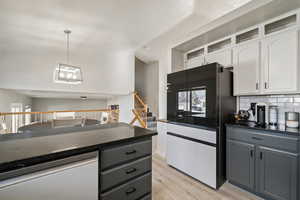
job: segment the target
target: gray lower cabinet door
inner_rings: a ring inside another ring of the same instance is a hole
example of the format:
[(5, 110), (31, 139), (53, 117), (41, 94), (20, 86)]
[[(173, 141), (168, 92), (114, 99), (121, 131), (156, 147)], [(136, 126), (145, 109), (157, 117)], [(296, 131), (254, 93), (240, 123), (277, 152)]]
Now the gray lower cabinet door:
[(254, 189), (254, 176), (255, 178), (254, 172), (255, 166), (254, 162), (255, 158), (254, 153), (255, 155), (255, 146), (251, 144), (236, 141), (228, 140), (227, 141), (227, 176), (228, 180), (234, 183), (252, 190)]
[(298, 171), (297, 172), (298, 164), (298, 156), (299, 155), (265, 147), (259, 146), (257, 147), (258, 173), (258, 187), (259, 193), (268, 198), (279, 200), (299, 200), (297, 196), (297, 191), (298, 185), (297, 181)]

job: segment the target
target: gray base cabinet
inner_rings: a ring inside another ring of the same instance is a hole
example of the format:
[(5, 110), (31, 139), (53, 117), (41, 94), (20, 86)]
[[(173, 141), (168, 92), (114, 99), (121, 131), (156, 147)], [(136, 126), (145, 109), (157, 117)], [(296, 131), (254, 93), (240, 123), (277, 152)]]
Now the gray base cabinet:
[(109, 146), (101, 150), (100, 178), (99, 199), (102, 200), (146, 200), (151, 197), (152, 187), (152, 142), (151, 138), (150, 138), (113, 146)]
[(266, 199), (275, 200), (299, 200), (299, 168), (299, 137), (286, 135), (264, 131), (260, 131), (233, 127), (227, 127), (227, 178), (231, 183), (256, 194)]
[(254, 157), (254, 145), (241, 142), (234, 141), (228, 140), (227, 143), (227, 148), (228, 158), (227, 169), (227, 173), (230, 178), (231, 181), (238, 183), (245, 187), (250, 189), (254, 189), (254, 170), (255, 166)]
[(275, 149), (258, 146), (259, 158), (258, 167), (259, 189), (259, 193), (263, 194), (266, 196), (272, 197), (273, 199), (284, 200), (297, 200), (297, 175), (298, 171), (297, 164), (298, 156), (294, 154), (277, 150)]

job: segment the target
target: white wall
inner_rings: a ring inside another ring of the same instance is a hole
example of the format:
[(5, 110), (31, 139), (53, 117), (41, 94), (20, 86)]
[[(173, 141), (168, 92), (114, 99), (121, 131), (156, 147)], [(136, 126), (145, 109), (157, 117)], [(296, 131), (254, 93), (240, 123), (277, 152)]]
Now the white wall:
[(13, 91), (8, 90), (0, 89), (0, 112), (11, 112), (11, 104), (14, 103), (20, 103), (24, 106), (23, 107), (24, 110), (25, 106), (30, 105), (32, 104), (32, 100), (30, 97), (20, 94), (17, 93)]
[(138, 62), (136, 62), (135, 71), (135, 86), (136, 90), (145, 102), (149, 107), (151, 112), (156, 116), (158, 116), (158, 90), (159, 88), (158, 83), (159, 67), (158, 62), (152, 62), (147, 64), (142, 62), (138, 60)]
[(83, 76), (83, 83), (80, 85), (72, 85), (53, 83), (53, 72), (58, 63), (65, 62), (65, 52), (50, 50), (36, 46), (38, 47), (31, 47), (29, 51), (6, 52), (5, 49), (1, 50), (0, 59), (0, 66), (1, 70), (0, 77), (0, 84), (1, 88), (10, 89), (29, 90), (52, 91), (81, 92), (87, 93), (112, 94), (128, 94), (134, 90), (134, 54), (131, 50), (125, 51), (120, 51), (111, 53), (107, 52), (105, 56), (101, 53), (97, 54), (97, 49), (91, 50), (85, 49), (76, 53), (72, 54), (71, 60), (71, 64), (80, 66), (82, 68)]
[(119, 108), (120, 110), (119, 121), (121, 122), (130, 123), (130, 122), (133, 118), (132, 110), (134, 107), (134, 100), (133, 93), (126, 95), (118, 96), (108, 100), (107, 104), (109, 105), (113, 105), (117, 104), (121, 107)]
[(107, 102), (106, 100), (86, 99), (88, 100), (74, 99), (62, 99), (42, 98), (33, 98), (32, 101), (32, 111), (37, 112), (49, 111), (60, 110), (74, 110), (95, 109), (106, 109), (107, 107)]

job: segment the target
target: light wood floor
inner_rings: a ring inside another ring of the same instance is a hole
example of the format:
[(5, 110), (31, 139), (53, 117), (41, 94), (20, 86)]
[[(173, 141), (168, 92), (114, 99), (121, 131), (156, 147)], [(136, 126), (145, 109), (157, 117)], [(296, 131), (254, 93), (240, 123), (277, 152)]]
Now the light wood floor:
[(222, 186), (218, 191), (216, 191), (185, 175), (170, 167), (166, 163), (163, 159), (156, 155), (153, 155), (153, 200), (258, 200), (258, 198), (251, 194), (243, 191), (227, 183)]

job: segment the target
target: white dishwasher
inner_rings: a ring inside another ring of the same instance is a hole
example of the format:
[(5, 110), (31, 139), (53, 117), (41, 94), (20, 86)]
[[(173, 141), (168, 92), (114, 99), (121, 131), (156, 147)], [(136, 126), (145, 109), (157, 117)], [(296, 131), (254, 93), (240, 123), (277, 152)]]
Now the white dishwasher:
[(32, 200), (98, 200), (98, 152), (93, 152), (66, 158), (21, 168), (21, 169), (0, 174), (0, 200), (21, 200), (25, 199)]
[(216, 131), (203, 130), (203, 129), (187, 127), (179, 125), (168, 124), (167, 131), (167, 163), (171, 166), (200, 181), (213, 188), (217, 188), (217, 162), (216, 135)]

